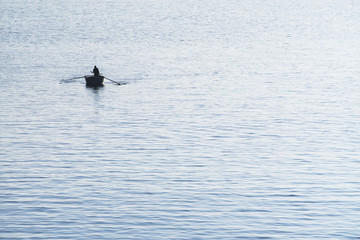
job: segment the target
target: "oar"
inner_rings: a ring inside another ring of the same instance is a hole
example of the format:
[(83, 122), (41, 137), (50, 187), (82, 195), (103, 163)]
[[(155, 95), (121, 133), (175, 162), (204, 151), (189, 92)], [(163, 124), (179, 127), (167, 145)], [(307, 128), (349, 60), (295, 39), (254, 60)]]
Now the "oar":
[(105, 78), (119, 85), (122, 85), (122, 83), (120, 83), (114, 80), (110, 79), (106, 77)]
[(80, 76), (78, 77), (74, 77), (69, 79), (65, 79), (59, 80), (62, 82), (59, 84), (63, 83), (67, 83), (71, 82), (76, 79), (84, 78), (84, 76)]
[(77, 79), (84, 78), (84, 76), (78, 76), (80, 77), (76, 77), (68, 79), (62, 79), (66, 81), (67, 80), (72, 80)]

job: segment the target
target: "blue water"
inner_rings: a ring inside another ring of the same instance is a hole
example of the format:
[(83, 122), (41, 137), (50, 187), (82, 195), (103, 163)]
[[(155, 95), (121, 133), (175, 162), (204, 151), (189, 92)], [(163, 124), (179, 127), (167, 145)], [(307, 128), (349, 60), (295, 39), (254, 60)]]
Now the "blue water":
[[(351, 0), (287, 1), (283, 0), (205, 1), (143, 1), (88, 0), (82, 1), (26, 1), (2, 0), (0, 8), (0, 85), (0, 239), (263, 239), (360, 239), (360, 59), (360, 2)], [(120, 86), (108, 81), (101, 88), (87, 88), (81, 76), (88, 75), (95, 64), (106, 77), (126, 84)]]

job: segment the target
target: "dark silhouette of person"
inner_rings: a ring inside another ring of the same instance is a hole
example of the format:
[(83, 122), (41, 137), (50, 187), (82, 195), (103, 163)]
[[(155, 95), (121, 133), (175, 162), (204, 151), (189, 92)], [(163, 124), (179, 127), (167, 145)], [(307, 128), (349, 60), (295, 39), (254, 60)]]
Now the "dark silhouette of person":
[(99, 76), (99, 70), (95, 65), (93, 71), (94, 76)]

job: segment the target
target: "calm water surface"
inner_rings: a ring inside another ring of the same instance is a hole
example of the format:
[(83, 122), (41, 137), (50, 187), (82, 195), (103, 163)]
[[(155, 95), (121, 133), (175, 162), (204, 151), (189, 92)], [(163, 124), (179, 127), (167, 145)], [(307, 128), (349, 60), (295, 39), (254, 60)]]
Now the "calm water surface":
[[(350, 0), (288, 1), (283, 0), (205, 1), (111, 1), (5, 1), (1, 2), (0, 29), (0, 82), (1, 86), (0, 119), (0, 239), (308, 239), (360, 239), (360, 70), (359, 2)], [(96, 64), (105, 76), (127, 84), (118, 86), (109, 81), (101, 88), (87, 88), (80, 77), (88, 74)]]

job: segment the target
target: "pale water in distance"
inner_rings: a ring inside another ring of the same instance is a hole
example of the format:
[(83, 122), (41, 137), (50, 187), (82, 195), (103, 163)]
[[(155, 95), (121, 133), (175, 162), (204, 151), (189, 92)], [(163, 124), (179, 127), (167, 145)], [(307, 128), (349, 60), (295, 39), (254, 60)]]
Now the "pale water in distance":
[[(0, 87), (0, 239), (142, 239), (146, 240), (173, 239), (360, 239), (360, 30), (360, 2), (351, 0), (317, 1), (256, 0), (144, 1), (117, 0), (93, 1), (26, 1), (2, 0), (0, 8)], [(89, 74), (95, 64), (102, 74), (113, 80), (127, 84), (119, 86), (107, 80), (101, 88), (86, 88), (83, 76)]]

